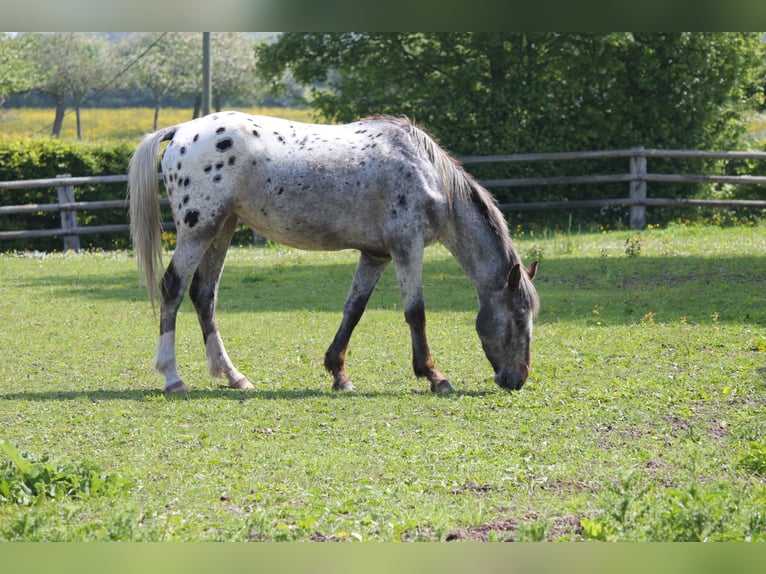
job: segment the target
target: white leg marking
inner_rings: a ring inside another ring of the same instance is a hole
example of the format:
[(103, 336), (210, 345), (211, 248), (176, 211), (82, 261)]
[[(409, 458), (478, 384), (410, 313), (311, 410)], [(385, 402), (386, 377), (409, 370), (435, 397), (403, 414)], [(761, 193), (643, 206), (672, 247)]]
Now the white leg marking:
[(165, 389), (182, 380), (177, 370), (175, 350), (175, 331), (170, 331), (161, 335), (158, 342), (156, 355), (154, 361), (154, 368), (165, 376)]
[(230, 387), (245, 388), (252, 388), (252, 386), (244, 375), (234, 367), (226, 351), (219, 333), (217, 332), (208, 337), (206, 347), (207, 364), (210, 375), (215, 377), (226, 378)]

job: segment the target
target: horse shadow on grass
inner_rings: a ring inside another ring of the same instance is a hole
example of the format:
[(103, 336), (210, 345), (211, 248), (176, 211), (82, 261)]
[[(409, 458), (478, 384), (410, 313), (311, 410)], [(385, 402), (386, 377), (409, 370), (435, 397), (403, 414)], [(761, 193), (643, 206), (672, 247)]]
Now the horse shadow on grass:
[(391, 398), (409, 396), (433, 396), (440, 399), (449, 400), (464, 397), (482, 397), (493, 394), (510, 392), (499, 388), (460, 390), (435, 396), (428, 390), (414, 389), (408, 392), (399, 390), (383, 391), (367, 391), (339, 392), (330, 390), (310, 389), (261, 390), (255, 389), (244, 391), (231, 390), (223, 386), (218, 389), (208, 389), (192, 390), (186, 393), (167, 394), (161, 389), (143, 390), (122, 390), (106, 389), (90, 391), (29, 391), (0, 394), (0, 400), (16, 400), (33, 402), (56, 401), (79, 401), (88, 400), (94, 403), (124, 400), (129, 401), (192, 401), (218, 399), (225, 399), (244, 403), (252, 401), (297, 401), (321, 398), (341, 401), (371, 399), (383, 397)]

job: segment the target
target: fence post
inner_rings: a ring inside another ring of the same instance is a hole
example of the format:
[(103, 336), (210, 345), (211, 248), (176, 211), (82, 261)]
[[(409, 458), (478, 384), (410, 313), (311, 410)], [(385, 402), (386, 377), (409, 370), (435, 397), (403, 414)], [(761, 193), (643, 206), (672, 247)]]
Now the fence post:
[[(66, 230), (74, 230), (78, 227), (76, 211), (67, 209), (60, 210), (61, 226), (65, 231), (63, 238), (64, 247), (64, 251), (72, 250), (79, 251), (80, 247), (79, 234), (67, 235)], [(57, 185), (58, 200), (60, 204), (75, 202), (74, 193), (74, 185)], [(68, 174), (58, 175), (55, 178), (67, 178), (72, 176)]]
[[(646, 182), (645, 177), (647, 173), (647, 160), (643, 152), (645, 148), (642, 146), (632, 149), (638, 155), (630, 156), (630, 174), (632, 178), (629, 185), (630, 200), (646, 200)], [(630, 207), (629, 223), (630, 229), (644, 229), (646, 226), (646, 205), (636, 205)]]

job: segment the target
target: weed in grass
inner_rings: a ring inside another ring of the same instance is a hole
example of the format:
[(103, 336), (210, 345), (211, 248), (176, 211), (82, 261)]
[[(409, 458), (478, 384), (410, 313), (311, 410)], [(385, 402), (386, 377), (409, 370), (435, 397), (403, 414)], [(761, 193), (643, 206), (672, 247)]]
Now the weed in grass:
[(95, 464), (85, 461), (76, 464), (54, 465), (48, 462), (47, 457), (37, 460), (27, 454), (20, 453), (10, 442), (2, 441), (0, 446), (9, 460), (0, 466), (0, 502), (23, 505), (40, 504), (47, 500), (58, 500), (69, 498), (82, 500), (96, 496), (106, 496), (127, 490), (135, 486), (134, 482), (115, 473), (106, 473)]
[(751, 474), (759, 476), (766, 476), (766, 442), (751, 441), (749, 445), (749, 450), (740, 456), (738, 463), (739, 468)]
[(629, 257), (638, 257), (641, 252), (641, 234), (635, 234), (637, 235), (630, 236), (625, 240), (624, 253)]

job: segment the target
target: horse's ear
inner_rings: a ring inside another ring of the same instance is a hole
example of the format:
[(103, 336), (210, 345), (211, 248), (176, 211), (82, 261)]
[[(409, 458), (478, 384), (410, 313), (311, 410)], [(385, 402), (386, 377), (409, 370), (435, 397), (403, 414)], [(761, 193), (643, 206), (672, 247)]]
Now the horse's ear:
[(511, 269), (508, 276), (508, 285), (511, 290), (516, 290), (520, 288), (521, 284), (521, 266), (517, 262)]
[(526, 272), (530, 280), (533, 279), (536, 273), (539, 261), (535, 259), (529, 266), (526, 270)]

